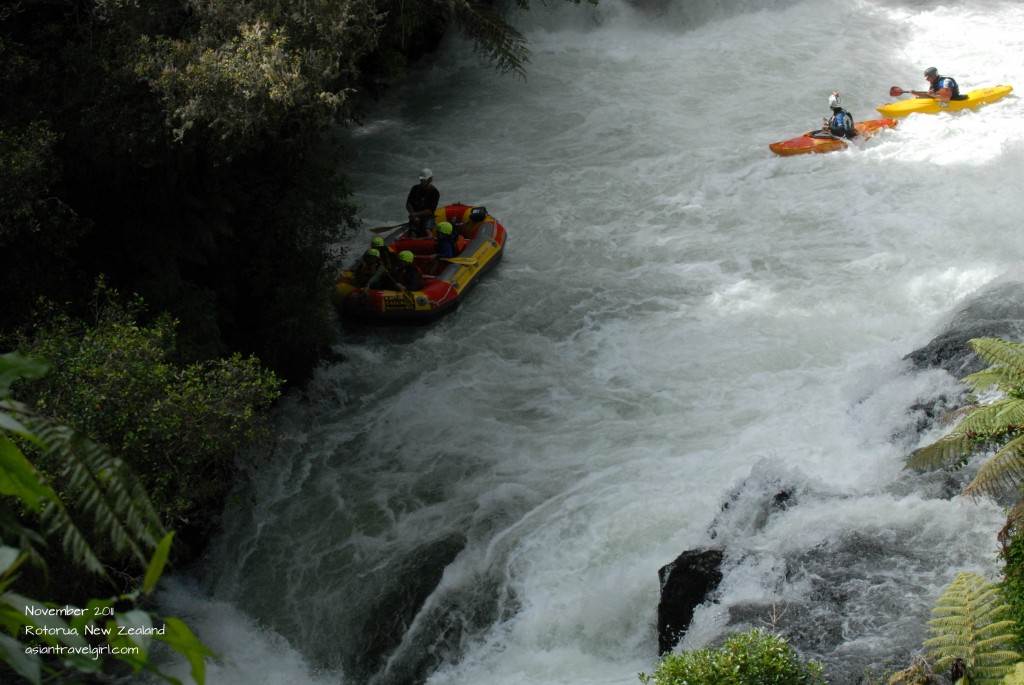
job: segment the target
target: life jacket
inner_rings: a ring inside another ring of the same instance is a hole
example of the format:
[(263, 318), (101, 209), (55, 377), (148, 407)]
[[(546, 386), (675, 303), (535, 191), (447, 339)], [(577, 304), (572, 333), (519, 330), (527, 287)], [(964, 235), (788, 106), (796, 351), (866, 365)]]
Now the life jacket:
[(367, 256), (364, 256), (356, 266), (354, 270), (354, 279), (358, 287), (364, 287), (378, 271), (383, 266), (380, 259)]
[(957, 82), (952, 77), (938, 76), (934, 84), (929, 90), (929, 92), (934, 93), (943, 88), (949, 88), (951, 91), (951, 100), (964, 100), (968, 97), (960, 94)]
[(848, 138), (852, 138), (857, 135), (852, 115), (842, 108), (833, 110), (833, 114), (828, 123), (828, 128), (831, 133), (836, 136)]
[(415, 265), (409, 264), (404, 264), (392, 275), (396, 282), (401, 284), (408, 290), (420, 290), (423, 286), (423, 281), (422, 276), (419, 270)]
[(448, 258), (456, 256), (457, 247), (456, 243), (457, 237), (454, 231), (452, 234), (447, 236), (443, 235), (438, 235), (437, 240), (437, 245), (436, 249), (438, 257)]

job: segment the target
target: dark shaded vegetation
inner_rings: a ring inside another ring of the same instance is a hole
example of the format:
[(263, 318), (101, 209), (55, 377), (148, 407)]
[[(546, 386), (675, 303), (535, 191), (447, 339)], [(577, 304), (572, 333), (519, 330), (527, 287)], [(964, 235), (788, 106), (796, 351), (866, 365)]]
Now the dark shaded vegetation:
[[(504, 4), (488, 0), (313, 0), (307, 2), (208, 0), (0, 0), (0, 352), (15, 348), (49, 361), (51, 373), (19, 382), (11, 399), (109, 447), (94, 453), (136, 475), (157, 520), (179, 532), (172, 560), (193, 559), (213, 529), (242, 448), (265, 440), (267, 411), (287, 378), (293, 385), (307, 378), (332, 340), (335, 327), (328, 296), (339, 267), (335, 244), (358, 221), (345, 176), (347, 155), (334, 131), (357, 121), (370, 102), (433, 50), (449, 29), (460, 31), (500, 71), (523, 74), (527, 56), (524, 39), (503, 17)], [(140, 564), (98, 543), (104, 582), (60, 562), (60, 553), (40, 548), (38, 559), (49, 575), (23, 568), (22, 582), (40, 597), (83, 601), (95, 592), (123, 592), (134, 583)], [(33, 477), (53, 488), (52, 509), (76, 515), (78, 485), (69, 452), (32, 446), (20, 445), (33, 461)], [(1, 509), (12, 530), (23, 530), (25, 511)], [(99, 524), (84, 516), (83, 539)], [(515, 0), (509, 7), (527, 8), (529, 0)]]
[(333, 327), (326, 293), (337, 268), (329, 247), (356, 218), (344, 178), (345, 154), (329, 136), (332, 127), (353, 122), (368, 99), (404, 73), (410, 63), (433, 50), (450, 25), (459, 28), (499, 69), (521, 73), (526, 59), (525, 42), (489, 1), (321, 0), (309, 3), (166, 0), (147, 4), (124, 0), (23, 0), (0, 5), (0, 171), (0, 251), (18, 256), (0, 275), (0, 332), (25, 325), (39, 296), (83, 308), (98, 274), (105, 274), (114, 288), (144, 296), (153, 313), (167, 312), (179, 321), (179, 353), (186, 360), (205, 360), (230, 352), (254, 353), (277, 373), (294, 380), (307, 375), (331, 339)]

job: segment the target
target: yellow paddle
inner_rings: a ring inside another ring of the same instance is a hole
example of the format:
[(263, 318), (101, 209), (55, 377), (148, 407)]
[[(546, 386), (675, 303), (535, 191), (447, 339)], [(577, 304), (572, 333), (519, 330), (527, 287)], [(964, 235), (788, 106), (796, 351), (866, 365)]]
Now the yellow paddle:
[(440, 258), (440, 261), (444, 261), (449, 262), (460, 265), (469, 266), (476, 266), (478, 262), (477, 262), (476, 258), (468, 257), (454, 257), (450, 258)]

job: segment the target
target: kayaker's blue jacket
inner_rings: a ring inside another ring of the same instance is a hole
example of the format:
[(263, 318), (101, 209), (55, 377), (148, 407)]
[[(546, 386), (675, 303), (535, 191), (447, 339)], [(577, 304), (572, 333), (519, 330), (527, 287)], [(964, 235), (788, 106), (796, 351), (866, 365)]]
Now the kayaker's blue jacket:
[(828, 131), (834, 135), (839, 137), (852, 138), (857, 135), (852, 116), (849, 112), (841, 108), (834, 108), (832, 117), (828, 120)]

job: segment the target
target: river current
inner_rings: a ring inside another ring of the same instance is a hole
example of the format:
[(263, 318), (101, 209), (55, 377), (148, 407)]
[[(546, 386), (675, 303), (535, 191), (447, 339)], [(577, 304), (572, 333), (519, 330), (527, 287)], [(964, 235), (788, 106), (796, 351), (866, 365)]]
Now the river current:
[[(435, 62), (416, 70), (348, 136), (356, 197), (367, 225), (401, 222), (405, 194), (423, 166), (432, 167), (443, 201), (483, 204), (509, 229), (506, 256), (456, 311), (428, 328), (404, 331), (347, 330), (336, 349), (342, 360), (321, 369), (308, 389), (287, 398), (276, 422), (273, 455), (253, 460), (224, 514), (224, 528), (196, 575), (174, 579), (161, 597), (165, 612), (185, 618), (222, 658), (207, 670), (210, 684), (628, 685), (657, 664), (658, 569), (684, 550), (714, 545), (727, 550), (716, 602), (700, 607), (681, 648), (704, 647), (733, 630), (775, 623), (806, 656), (824, 660), (833, 683), (855, 683), (867, 671), (899, 663), (921, 644), (930, 605), (959, 569), (998, 576), (996, 533), (1004, 518), (998, 505), (950, 496), (943, 476), (906, 474), (902, 458), (942, 429), (917, 435), (912, 405), (957, 387), (943, 370), (913, 372), (903, 357), (935, 336), (959, 305), (989, 283), (1020, 278), (1024, 105), (1017, 97), (957, 116), (912, 116), (895, 129), (841, 153), (783, 159), (766, 146), (820, 125), (833, 89), (857, 119), (874, 118), (891, 85), (923, 89), (922, 69), (933, 64), (969, 88), (1019, 81), (1024, 65), (1024, 7), (1009, 2), (653, 2), (641, 9), (617, 0), (601, 0), (599, 7), (540, 6), (518, 20), (533, 50), (526, 80), (497, 76), (459, 39), (447, 40)], [(785, 489), (794, 504), (765, 518), (759, 504)], [(389, 619), (408, 593), (425, 598), (409, 620)], [(346, 246), (361, 251), (369, 236), (361, 233)]]

